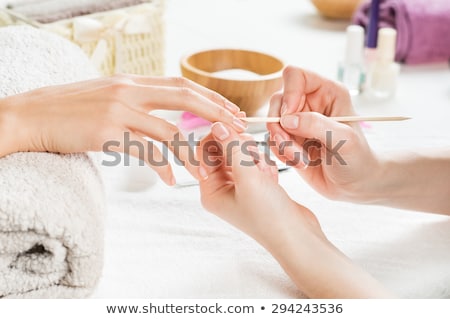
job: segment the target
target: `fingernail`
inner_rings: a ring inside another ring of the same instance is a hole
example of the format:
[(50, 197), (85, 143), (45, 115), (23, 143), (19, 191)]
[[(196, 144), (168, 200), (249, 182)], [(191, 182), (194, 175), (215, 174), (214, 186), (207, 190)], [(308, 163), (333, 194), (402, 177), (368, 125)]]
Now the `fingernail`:
[(241, 110), (240, 109), (240, 108), (234, 104), (228, 101), (225, 102), (225, 107), (234, 114), (235, 113)]
[(202, 166), (200, 166), (199, 169), (199, 173), (202, 178), (202, 180), (206, 180), (208, 177), (208, 175), (206, 169)]
[(231, 135), (230, 134), (230, 133), (226, 127), (221, 123), (215, 123), (212, 127), (212, 132), (214, 136), (218, 139), (223, 141), (224, 140)]
[(286, 115), (281, 118), (281, 125), (285, 128), (290, 129), (294, 129), (298, 128), (299, 123), (299, 119), (298, 116), (292, 115)]
[(284, 102), (282, 105), (281, 110), (281, 115), (285, 115), (286, 114), (288, 110), (287, 103)]
[(245, 131), (247, 127), (246, 126), (242, 121), (237, 118), (236, 118), (234, 119), (233, 120), (233, 125), (240, 130)]
[(246, 117), (246, 113), (243, 111), (241, 111), (237, 113), (236, 116), (236, 117), (241, 118), (245, 118)]

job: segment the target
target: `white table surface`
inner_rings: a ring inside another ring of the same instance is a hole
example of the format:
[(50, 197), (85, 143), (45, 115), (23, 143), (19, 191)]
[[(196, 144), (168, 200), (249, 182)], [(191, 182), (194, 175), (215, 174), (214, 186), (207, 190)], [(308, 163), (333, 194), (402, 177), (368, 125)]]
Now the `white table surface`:
[[(301, 295), (270, 256), (251, 240), (202, 210), (198, 204), (198, 188), (171, 189), (158, 182), (152, 187), (142, 192), (126, 192), (118, 190), (118, 168), (104, 170), (109, 208), (106, 227), (105, 267), (104, 274), (94, 297), (164, 297), (180, 298), (201, 297), (297, 297)], [(288, 63), (310, 69), (328, 77), (335, 78), (337, 65), (343, 53), (346, 22), (325, 20), (318, 16), (310, 1), (294, 0), (269, 1), (265, 0), (167, 0), (167, 46), (166, 75), (180, 75), (178, 62), (182, 55), (196, 50), (219, 47), (234, 47), (265, 51), (279, 56)], [(293, 172), (281, 174), (280, 182), (294, 198), (316, 213), (326, 234), (338, 247), (396, 293), (406, 297), (450, 297), (450, 221), (448, 217), (384, 208), (329, 201), (316, 193)], [(393, 100), (386, 102), (372, 102), (356, 99), (355, 106), (361, 115), (410, 115), (414, 120), (398, 123), (373, 123), (366, 135), (373, 148), (378, 151), (389, 149), (416, 149), (422, 146), (450, 146), (450, 72), (447, 64), (402, 68), (397, 95)]]

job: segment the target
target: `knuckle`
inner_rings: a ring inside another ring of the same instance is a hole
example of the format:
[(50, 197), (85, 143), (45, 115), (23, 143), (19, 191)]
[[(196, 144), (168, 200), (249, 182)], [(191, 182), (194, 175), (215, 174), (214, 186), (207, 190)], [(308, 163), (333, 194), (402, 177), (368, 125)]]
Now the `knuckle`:
[(189, 80), (183, 77), (173, 77), (169, 79), (174, 85), (181, 88), (185, 87), (189, 87)]
[(179, 90), (180, 95), (186, 100), (188, 101), (192, 101), (194, 99), (195, 95), (194, 91), (187, 87), (180, 87)]
[(342, 129), (342, 131), (343, 137), (350, 141), (356, 141), (358, 138), (358, 136), (355, 130), (350, 126), (345, 125)]
[(281, 101), (283, 95), (281, 91), (274, 93), (271, 98), (270, 101), (270, 105), (272, 106), (280, 101)]
[(167, 133), (172, 139), (176, 134), (180, 133), (179, 132), (178, 128), (174, 125), (169, 125), (167, 128)]
[(131, 84), (133, 83), (131, 79), (125, 75), (113, 75), (109, 80), (109, 86), (108, 84), (109, 93), (115, 96), (122, 95), (123, 91), (130, 87)]
[(295, 73), (299, 71), (300, 70), (296, 67), (291, 65), (288, 65), (283, 71), (283, 77), (288, 77), (293, 73)]
[(108, 120), (109, 121), (113, 121), (115, 122), (116, 120), (122, 118), (119, 116), (121, 116), (123, 108), (122, 104), (118, 102), (115, 100), (110, 100), (106, 105), (104, 112), (104, 118)]
[(232, 117), (232, 116), (226, 109), (222, 108), (217, 107), (219, 108), (217, 108), (218, 116), (218, 120), (224, 120), (231, 119)]

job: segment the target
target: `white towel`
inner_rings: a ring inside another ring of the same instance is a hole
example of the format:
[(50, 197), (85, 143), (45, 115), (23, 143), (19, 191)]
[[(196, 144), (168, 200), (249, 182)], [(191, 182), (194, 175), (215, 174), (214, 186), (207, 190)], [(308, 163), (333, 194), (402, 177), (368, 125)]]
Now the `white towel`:
[[(96, 168), (86, 154), (62, 155), (46, 153), (16, 153), (0, 159), (0, 297), (29, 297), (52, 298), (84, 297), (92, 292), (100, 276), (103, 260), (103, 227), (104, 199), (102, 185)], [(6, 96), (44, 86), (66, 83), (96, 77), (97, 73), (87, 58), (77, 46), (55, 35), (28, 26), (0, 28), (0, 98)]]
[(149, 0), (79, 0), (75, 1), (67, 0), (46, 0), (42, 1), (30, 0), (20, 0), (18, 3), (17, 0), (0, 0), (0, 9), (2, 5), (1, 1), (6, 1), (3, 5), (3, 7), (7, 7), (31, 19), (44, 23), (48, 23), (63, 19), (68, 19), (77, 16), (123, 8), (149, 2)]

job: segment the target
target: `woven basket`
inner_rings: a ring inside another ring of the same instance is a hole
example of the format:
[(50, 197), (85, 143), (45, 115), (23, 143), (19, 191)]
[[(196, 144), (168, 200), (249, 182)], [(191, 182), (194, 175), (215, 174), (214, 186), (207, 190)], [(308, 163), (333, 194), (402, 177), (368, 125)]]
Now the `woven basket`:
[(120, 9), (96, 13), (45, 24), (38, 23), (9, 10), (0, 10), (0, 25), (27, 24), (56, 33), (70, 40), (82, 48), (102, 74), (109, 75), (120, 73), (148, 75), (164, 75), (164, 23), (163, 19), (164, 9), (164, 0), (151, 0), (147, 3)]

